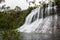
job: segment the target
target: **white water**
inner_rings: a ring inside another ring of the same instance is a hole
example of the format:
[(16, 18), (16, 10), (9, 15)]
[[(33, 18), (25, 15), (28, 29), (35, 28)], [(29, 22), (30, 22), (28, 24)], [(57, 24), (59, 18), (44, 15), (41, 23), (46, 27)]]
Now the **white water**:
[[(44, 11), (43, 13), (44, 9), (43, 7), (41, 7), (37, 8), (31, 11), (31, 12), (26, 18), (24, 25), (23, 25), (19, 28), (17, 29), (21, 32), (32, 33), (34, 32), (39, 33), (51, 33), (56, 30), (57, 23), (56, 25), (57, 20), (57, 16), (56, 12), (57, 14), (56, 10), (56, 6), (51, 7), (53, 6), (49, 5), (47, 5), (49, 6), (45, 8), (45, 16), (44, 15)], [(51, 15), (52, 12), (53, 14), (53, 10), (51, 9), (54, 9), (54, 15)], [(44, 17), (43, 18), (43, 16), (44, 16)]]

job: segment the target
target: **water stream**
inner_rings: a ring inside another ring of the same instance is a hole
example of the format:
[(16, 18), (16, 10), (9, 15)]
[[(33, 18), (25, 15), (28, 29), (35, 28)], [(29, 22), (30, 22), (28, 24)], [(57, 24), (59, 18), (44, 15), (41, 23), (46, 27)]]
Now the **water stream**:
[(42, 7), (39, 7), (31, 11), (31, 12), (26, 18), (24, 25), (23, 25), (19, 28), (17, 29), (21, 32), (32, 33), (51, 33), (56, 30), (56, 24), (58, 16), (57, 17), (57, 13), (56, 9), (57, 11), (56, 7), (57, 7), (54, 3), (54, 7), (52, 4), (53, 3), (46, 5)]

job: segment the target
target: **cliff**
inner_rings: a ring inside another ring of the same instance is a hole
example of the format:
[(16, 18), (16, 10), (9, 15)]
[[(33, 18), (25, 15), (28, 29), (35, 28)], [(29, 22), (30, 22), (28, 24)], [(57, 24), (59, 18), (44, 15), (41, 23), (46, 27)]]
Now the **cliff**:
[(56, 2), (57, 8), (57, 12), (58, 16), (57, 27), (59, 30), (60, 28), (60, 1), (58, 1)]

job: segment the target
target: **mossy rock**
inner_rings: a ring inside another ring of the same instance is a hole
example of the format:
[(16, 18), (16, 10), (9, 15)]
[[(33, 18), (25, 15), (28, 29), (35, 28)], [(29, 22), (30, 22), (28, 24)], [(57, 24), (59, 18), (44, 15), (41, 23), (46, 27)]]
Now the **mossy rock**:
[(55, 0), (55, 2), (60, 2), (60, 0)]

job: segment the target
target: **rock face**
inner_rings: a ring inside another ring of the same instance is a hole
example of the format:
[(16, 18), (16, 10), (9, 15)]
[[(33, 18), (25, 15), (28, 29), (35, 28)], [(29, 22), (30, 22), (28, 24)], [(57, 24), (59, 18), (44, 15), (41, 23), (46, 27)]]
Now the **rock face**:
[[(57, 19), (57, 30), (56, 30), (57, 37), (60, 37), (60, 2), (56, 2), (56, 5), (57, 5), (57, 14), (58, 14), (58, 19)], [(58, 39), (58, 38), (57, 39)]]
[(60, 2), (56, 2), (57, 8), (57, 13), (60, 17)]
[(57, 28), (60, 29), (60, 2), (56, 2), (57, 8), (58, 19), (57, 24)]

